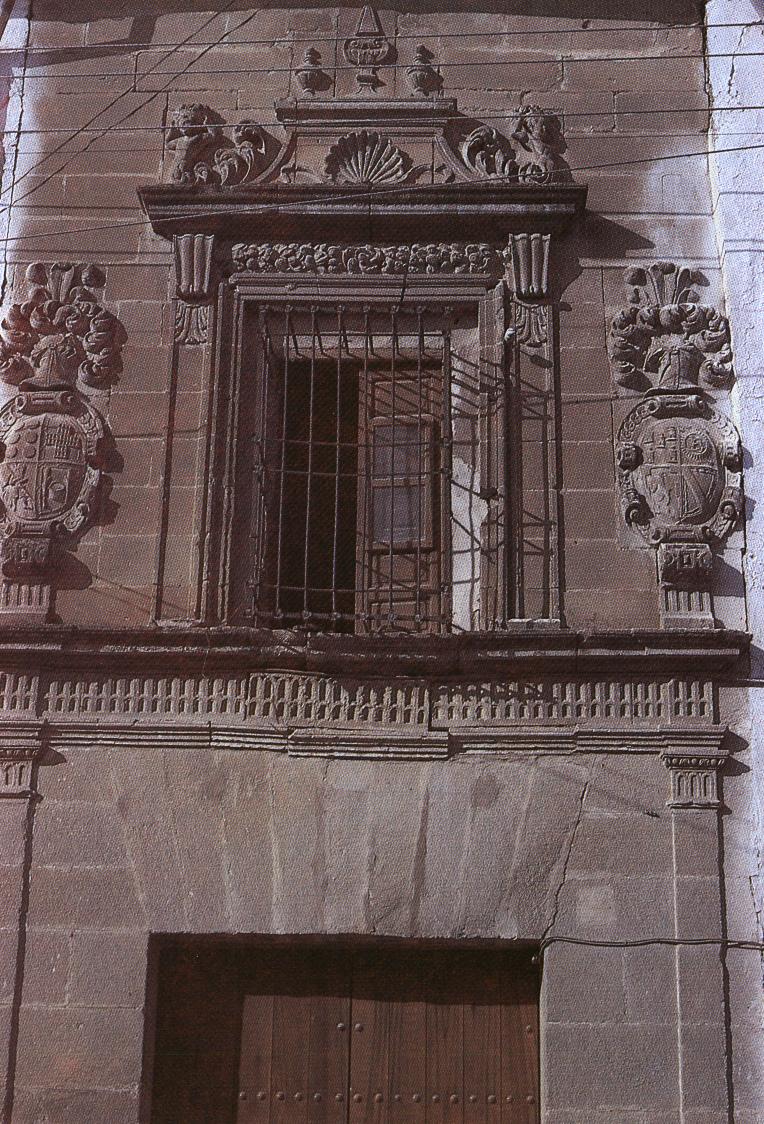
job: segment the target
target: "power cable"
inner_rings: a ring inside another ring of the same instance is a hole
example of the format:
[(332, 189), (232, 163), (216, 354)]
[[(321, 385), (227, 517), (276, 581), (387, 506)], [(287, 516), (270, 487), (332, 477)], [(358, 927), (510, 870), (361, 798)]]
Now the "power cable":
[[(542, 36), (548, 40), (552, 35), (562, 37), (577, 35), (596, 36), (614, 34), (635, 34), (646, 32), (658, 35), (675, 31), (696, 30), (702, 33), (709, 29), (701, 23), (678, 23), (674, 24), (617, 25), (612, 27), (584, 28), (558, 28), (553, 31), (546, 29), (500, 30), (495, 33), (495, 38), (519, 37), (524, 40), (536, 36)], [(148, 41), (117, 40), (108, 43), (54, 46), (42, 44), (29, 47), (30, 52), (49, 53), (81, 53), (90, 51), (95, 54), (117, 47), (125, 47), (134, 50), (165, 49), (175, 48), (179, 44)], [(435, 38), (439, 40), (450, 39), (485, 39), (487, 33), (480, 31), (449, 32), (424, 30), (416, 33), (392, 32), (389, 37), (391, 42), (408, 41), (420, 41)], [(352, 31), (347, 34), (328, 35), (318, 32), (314, 35), (298, 35), (288, 32), (282, 41), (292, 43), (322, 43), (333, 44), (352, 36)], [(741, 21), (713, 24), (711, 31), (764, 28), (764, 21)], [(235, 49), (250, 46), (270, 46), (279, 41), (279, 36), (266, 39), (248, 39), (244, 44), (229, 42), (221, 45)], [(0, 47), (0, 53), (15, 54), (23, 53), (21, 48)], [(187, 38), (193, 38), (201, 32), (201, 28)], [(197, 42), (194, 46), (205, 46), (211, 44)], [(206, 23), (213, 22), (220, 12)]]
[[(664, 116), (674, 113), (684, 115), (696, 113), (710, 116), (722, 113), (740, 113), (748, 111), (764, 111), (764, 105), (742, 105), (715, 107), (710, 105), (691, 107), (669, 107), (658, 109), (621, 110), (614, 106), (611, 110), (567, 111), (564, 107), (551, 105), (545, 106), (545, 111), (562, 115), (567, 119), (599, 117)], [(108, 133), (162, 133), (171, 130), (173, 125), (157, 125), (155, 126), (130, 126), (123, 129), (118, 127), (108, 129)], [(36, 128), (13, 130), (13, 136), (55, 135), (70, 132), (67, 129)], [(511, 113), (491, 113), (491, 120), (515, 120), (524, 106), (519, 106)], [(273, 111), (273, 102), (257, 106), (247, 106), (247, 112), (258, 111)], [(430, 103), (411, 100), (412, 106), (427, 108)], [(95, 132), (102, 136), (103, 129), (89, 129), (83, 126), (82, 133)], [(622, 133), (614, 135), (631, 138), (639, 134)], [(695, 135), (677, 133), (668, 135)], [(120, 152), (131, 151), (120, 148)], [(310, 105), (307, 100), (301, 104)], [(619, 91), (609, 91), (615, 95)], [(578, 137), (587, 135), (578, 133)], [(133, 151), (148, 151), (142, 149)], [(751, 133), (750, 127), (746, 132)]]
[[(670, 154), (662, 157), (648, 157), (636, 160), (574, 167), (573, 172), (590, 171), (633, 166), (694, 157), (763, 150), (764, 144), (756, 145), (727, 147), (713, 151), (707, 149), (689, 153)], [(148, 218), (123, 222), (115, 222), (101, 227), (95, 226), (6, 236), (3, 242), (19, 242), (37, 238), (47, 238), (146, 226)], [(393, 194), (400, 189), (400, 184), (389, 188), (380, 188), (343, 194), (339, 192), (331, 197), (336, 201), (343, 201), (348, 199), (363, 200), (370, 204), (388, 194)], [(303, 201), (284, 200), (271, 203), (256, 204), (248, 206), (248, 214), (280, 214), (303, 206)], [(175, 212), (173, 218), (177, 220), (194, 217), (197, 211)], [(61, 208), (39, 205), (40, 210), (60, 210)], [(99, 209), (93, 206), (70, 209), (94, 211)], [(123, 208), (101, 208), (105, 210), (119, 210)], [(31, 210), (34, 205), (28, 205), (26, 209)]]
[[(106, 106), (101, 109), (83, 126), (74, 131), (69, 137), (49, 153), (47, 153), (20, 177), (11, 184), (8, 190), (13, 191), (18, 183), (22, 182), (26, 177), (32, 174), (39, 168), (49, 159), (56, 155), (56, 153), (62, 151), (63, 147), (71, 141), (75, 140), (82, 130), (92, 124), (100, 117), (118, 104), (123, 99), (131, 93), (140, 92), (131, 87), (129, 90), (124, 90), (119, 94)], [(169, 87), (179, 76), (187, 71), (194, 63), (189, 63), (187, 67), (183, 69), (178, 73), (173, 75), (165, 87), (151, 93), (147, 100), (123, 117), (119, 123), (121, 123), (128, 119), (151, 102)], [(26, 198), (33, 192), (42, 188), (50, 179), (54, 175), (59, 174), (66, 166), (66, 162), (62, 167), (58, 169), (45, 179), (42, 184), (37, 185), (19, 200), (14, 200), (14, 205)], [(87, 150), (96, 138), (94, 137), (85, 147), (74, 153), (69, 153), (69, 158), (75, 155), (79, 155)], [(237, 26), (238, 29), (245, 25), (258, 13), (254, 12)], [(221, 11), (225, 12), (232, 7), (236, 0), (228, 0)], [(175, 52), (171, 51), (161, 60), (156, 65), (157, 67)], [(213, 49), (210, 47), (198, 54), (196, 60), (209, 50)], [(105, 126), (99, 135), (102, 136), (110, 129)], [(219, 13), (217, 13), (206, 22), (211, 23)], [(2, 191), (0, 194), (0, 200), (6, 192)], [(114, 77), (110, 73), (107, 77)], [(26, 83), (26, 74), (23, 79)], [(154, 68), (146, 73), (151, 73)]]
[[(589, 63), (662, 62), (675, 67), (679, 61), (693, 61), (702, 62), (706, 60), (733, 58), (737, 60), (764, 57), (764, 51), (728, 51), (721, 52), (621, 55), (566, 55), (547, 57), (517, 59), (510, 55), (501, 59), (476, 60), (461, 62), (432, 63), (435, 69), (443, 68), (446, 78), (450, 67), (466, 70), (509, 67), (538, 67), (542, 65), (563, 65), (573, 63)], [(196, 73), (232, 76), (241, 75), (291, 73), (295, 66), (274, 66), (263, 68), (249, 66), (228, 68), (216, 67), (210, 70), (201, 70)], [(58, 78), (78, 78), (90, 80), (94, 78), (120, 78), (112, 69), (100, 72), (69, 72), (60, 75), (38, 74), (25, 74), (25, 80), (49, 82)], [(327, 69), (339, 72), (355, 72), (359, 67), (350, 63), (327, 63)], [(386, 71), (406, 71), (411, 66), (410, 62), (383, 63), (378, 69)], [(218, 44), (209, 44), (199, 55), (174, 77), (187, 72), (205, 55), (216, 48)], [(146, 92), (134, 87), (157, 69), (153, 67), (143, 73), (135, 71), (133, 88), (130, 92), (140, 93)]]

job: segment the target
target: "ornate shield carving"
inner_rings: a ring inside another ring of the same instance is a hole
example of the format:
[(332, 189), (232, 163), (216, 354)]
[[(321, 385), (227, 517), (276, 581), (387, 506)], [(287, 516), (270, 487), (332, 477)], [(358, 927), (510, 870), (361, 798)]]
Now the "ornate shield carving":
[(0, 412), (0, 502), (3, 540), (3, 568), (5, 572), (40, 572), (50, 564), (54, 542), (67, 533), (75, 533), (83, 527), (91, 513), (92, 502), (100, 479), (99, 459), (104, 426), (99, 414), (59, 377), (66, 341), (64, 337), (49, 337), (45, 355), (38, 357), (38, 369), (46, 372), (23, 382), (19, 392)]
[(663, 395), (645, 400), (628, 415), (620, 429), (617, 452), (622, 503), (627, 522), (640, 530), (652, 541), (705, 541), (724, 538), (740, 517), (742, 505), (740, 440), (732, 423), (712, 408), (698, 395)]

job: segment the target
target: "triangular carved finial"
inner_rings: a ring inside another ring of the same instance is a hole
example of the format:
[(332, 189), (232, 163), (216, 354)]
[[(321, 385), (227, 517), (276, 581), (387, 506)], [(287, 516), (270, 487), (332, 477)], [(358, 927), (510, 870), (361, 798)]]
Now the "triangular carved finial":
[(384, 33), (378, 14), (372, 6), (366, 5), (362, 10), (354, 36), (346, 40), (344, 46), (344, 54), (347, 61), (358, 68), (356, 79), (358, 85), (361, 90), (373, 92), (383, 84), (376, 69), (389, 59), (392, 52), (392, 45)]

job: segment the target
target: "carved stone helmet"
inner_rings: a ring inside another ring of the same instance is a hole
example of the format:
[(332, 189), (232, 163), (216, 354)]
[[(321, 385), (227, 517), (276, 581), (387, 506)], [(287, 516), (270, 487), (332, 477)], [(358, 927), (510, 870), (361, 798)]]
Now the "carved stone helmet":
[(70, 333), (44, 335), (32, 349), (30, 359), (36, 373), (22, 384), (22, 388), (29, 387), (34, 389), (68, 387), (74, 386), (81, 357), (81, 345), (77, 337)]

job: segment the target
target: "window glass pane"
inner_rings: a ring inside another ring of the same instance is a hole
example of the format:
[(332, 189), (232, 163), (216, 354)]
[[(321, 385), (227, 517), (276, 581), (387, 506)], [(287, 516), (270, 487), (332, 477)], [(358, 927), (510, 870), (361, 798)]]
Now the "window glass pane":
[(374, 425), (373, 434), (373, 473), (375, 477), (404, 476), (418, 473), (420, 469), (420, 456), (424, 443), (418, 432), (418, 425), (413, 422), (397, 422), (393, 424)]
[(373, 538), (376, 543), (401, 543), (419, 540), (420, 489), (414, 482), (398, 484), (394, 487), (376, 487), (373, 491)]

